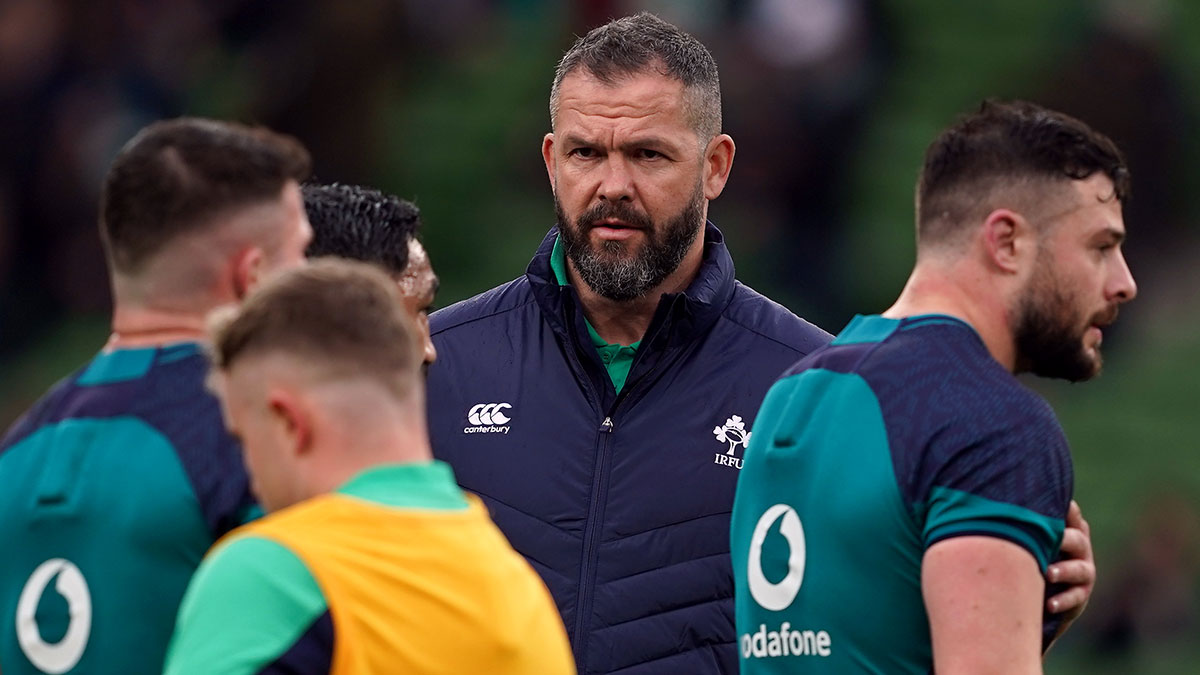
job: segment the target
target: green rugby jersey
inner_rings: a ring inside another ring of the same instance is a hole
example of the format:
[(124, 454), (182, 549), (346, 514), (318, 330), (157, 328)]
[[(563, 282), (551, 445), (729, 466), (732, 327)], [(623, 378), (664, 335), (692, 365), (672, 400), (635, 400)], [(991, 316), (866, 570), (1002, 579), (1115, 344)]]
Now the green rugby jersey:
[(86, 367), (57, 385), (11, 428), (0, 443), (0, 584), (0, 671), (7, 675), (47, 673), (160, 673), (178, 605), (192, 573), (214, 541), (255, 512), (239, 446), (225, 431), (217, 401), (203, 386), (208, 364), (196, 344), (186, 343), (156, 348), (124, 349), (101, 353)]
[(942, 539), (963, 535), (983, 535), (1004, 538), (1028, 550), (1043, 570), (1057, 556), (1072, 490), (1072, 470), (1066, 441), (1050, 407), (993, 359), (969, 325), (947, 316), (922, 316), (899, 320), (858, 316), (828, 347), (818, 350), (789, 370), (767, 393), (746, 452), (734, 504), (731, 531), (737, 633), (742, 673), (930, 673), (933, 651), (921, 590), (921, 564), (925, 550)]

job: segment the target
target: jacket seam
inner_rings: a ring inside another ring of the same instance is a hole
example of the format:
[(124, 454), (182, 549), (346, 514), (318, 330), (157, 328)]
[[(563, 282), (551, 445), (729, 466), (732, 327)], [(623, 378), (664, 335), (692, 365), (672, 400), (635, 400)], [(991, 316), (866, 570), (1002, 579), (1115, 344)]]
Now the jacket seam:
[(488, 499), (497, 503), (511, 510), (526, 516), (561, 532), (567, 533), (568, 532), (551, 524), (539, 517), (529, 513), (489, 494), (469, 488), (462, 488), (466, 491)]
[[(537, 517), (511, 505), (504, 501), (482, 492), (475, 490), (468, 490), (468, 491), (481, 497), (487, 499), (508, 509), (526, 516), (555, 530), (566, 533), (566, 531), (556, 527)], [(570, 580), (569, 575), (563, 574), (552, 565), (543, 561), (528, 553), (521, 551), (521, 555), (531, 561), (534, 562), (564, 579)]]
[(731, 595), (714, 598), (709, 598), (667, 609), (644, 616), (629, 619), (615, 623), (606, 625), (598, 629), (593, 629), (592, 632), (597, 633), (613, 629), (619, 629), (632, 623), (645, 620), (652, 619), (679, 612), (711, 604), (726, 604), (733, 600), (734, 596), (730, 594)]
[(469, 317), (451, 325), (443, 327), (431, 333), (431, 336), (436, 335), (468, 325), (472, 323), (517, 310), (531, 303), (535, 302), (535, 298), (529, 297), (518, 304), (508, 308), (493, 310), (486, 314), (479, 316)]
[(724, 516), (727, 518), (731, 515), (732, 510), (722, 512), (712, 513), (695, 516), (681, 520), (652, 527), (636, 532), (606, 540), (601, 543), (608, 544), (620, 542), (665, 528), (669, 528), (704, 519)]
[(687, 650), (673, 653), (653, 658), (649, 660), (628, 665), (612, 671), (608, 671), (608, 675), (618, 675), (631, 669), (640, 669), (655, 662), (682, 656), (703, 650), (714, 651), (716, 648), (727, 645), (737, 645), (737, 639), (730, 641), (708, 642)]
[(623, 582), (656, 572), (667, 570), (673, 567), (679, 566), (719, 557), (730, 557), (730, 552), (726, 550), (720, 552), (712, 553), (687, 560), (685, 560), (631, 573), (625, 576), (610, 579), (603, 582), (604, 586)]
[(724, 313), (719, 317), (724, 319), (755, 335), (780, 345), (796, 353), (801, 356), (805, 356), (810, 352), (801, 350), (801, 349), (786, 343), (774, 337), (761, 332)]

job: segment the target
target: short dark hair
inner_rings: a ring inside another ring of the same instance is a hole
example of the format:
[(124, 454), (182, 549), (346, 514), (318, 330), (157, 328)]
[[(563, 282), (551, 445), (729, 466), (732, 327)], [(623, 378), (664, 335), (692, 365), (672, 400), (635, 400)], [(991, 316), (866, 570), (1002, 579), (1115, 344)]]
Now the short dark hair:
[(613, 20), (578, 38), (558, 63), (550, 97), (551, 125), (557, 116), (561, 83), (566, 76), (581, 67), (601, 82), (611, 85), (623, 78), (654, 68), (662, 68), (662, 74), (680, 81), (685, 86), (689, 112), (695, 131), (706, 141), (721, 131), (721, 95), (717, 65), (709, 51), (700, 41), (673, 25), (648, 12), (642, 12), (635, 15)]
[(409, 242), (415, 238), (420, 225), (419, 209), (410, 202), (364, 186), (337, 184), (322, 185), (309, 183), (302, 186), (305, 209), (313, 230), (313, 238), (306, 252), (308, 257), (333, 256), (378, 264), (393, 276), (403, 275), (408, 265)]
[(975, 113), (969, 115), (941, 133), (928, 148), (917, 188), (917, 225), (919, 242), (938, 242), (954, 235), (962, 224), (987, 216), (982, 210), (995, 208), (986, 198), (992, 191), (1030, 181), (1036, 189), (1058, 181), (1083, 180), (1100, 171), (1113, 181), (1115, 199), (1126, 202), (1131, 194), (1130, 174), (1122, 154), (1112, 140), (1077, 119), (1026, 101), (1001, 102), (986, 99)]
[(254, 289), (242, 304), (214, 312), (209, 322), (210, 358), (215, 368), (227, 371), (238, 361), (247, 356), (279, 353), (295, 357), (318, 372), (337, 377), (364, 377), (378, 380), (398, 395), (403, 395), (417, 383), (423, 360), (416, 324), (405, 308), (398, 287), (380, 268), (367, 263), (329, 258), (279, 273)]
[(252, 127), (230, 122), (196, 118), (180, 118), (153, 123), (142, 130), (120, 150), (106, 176), (101, 201), (101, 237), (114, 270), (132, 274), (138, 272), (152, 256), (176, 236), (206, 227), (218, 216), (232, 210), (279, 198), (287, 181), (302, 182), (309, 174), (311, 162), (308, 152), (296, 139), (259, 127)]

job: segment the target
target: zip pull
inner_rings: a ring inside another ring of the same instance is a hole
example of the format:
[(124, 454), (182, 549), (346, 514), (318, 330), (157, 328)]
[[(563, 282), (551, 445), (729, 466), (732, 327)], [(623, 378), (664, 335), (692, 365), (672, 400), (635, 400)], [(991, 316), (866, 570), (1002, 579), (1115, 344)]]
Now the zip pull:
[(614, 427), (611, 417), (606, 417), (603, 422), (600, 428), (600, 431), (606, 433), (610, 433), (613, 431)]

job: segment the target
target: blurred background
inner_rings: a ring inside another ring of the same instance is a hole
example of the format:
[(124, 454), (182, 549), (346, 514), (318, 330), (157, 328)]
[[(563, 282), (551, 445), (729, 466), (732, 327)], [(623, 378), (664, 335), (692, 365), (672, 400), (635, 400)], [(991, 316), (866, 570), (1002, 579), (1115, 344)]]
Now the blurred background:
[(425, 241), (443, 283), (438, 305), (449, 304), (519, 275), (553, 219), (551, 198), (538, 147), (549, 126), (547, 100), (554, 65), (575, 36), (614, 16), (648, 8), (695, 34), (711, 49), (721, 69), (726, 129), (738, 144), (732, 180), (709, 214), (728, 238), (742, 280), (834, 333), (854, 314), (882, 311), (899, 291), (913, 261), (912, 190), (925, 146), (939, 130), (985, 97), (1028, 98), (1078, 116), (1109, 135), (1126, 151), (1134, 178), (1134, 200), (1127, 205), (1128, 257), (1141, 291), (1106, 341), (1107, 369), (1100, 381), (1081, 387), (1029, 380), (1058, 410), (1075, 452), (1078, 498), (1093, 528), (1101, 579), (1087, 615), (1047, 660), (1050, 673), (1194, 673), (1200, 652), (1200, 602), (1200, 265), (1200, 4), (1189, 0), (1011, 0), (993, 4), (948, 0), (306, 0), (0, 0), (0, 425), (5, 427), (48, 386), (86, 361), (107, 339), (108, 287), (95, 224), (99, 185), (114, 152), (144, 124), (190, 113), (260, 123), (298, 136), (312, 151), (319, 180), (367, 183), (415, 201), (423, 212)]

